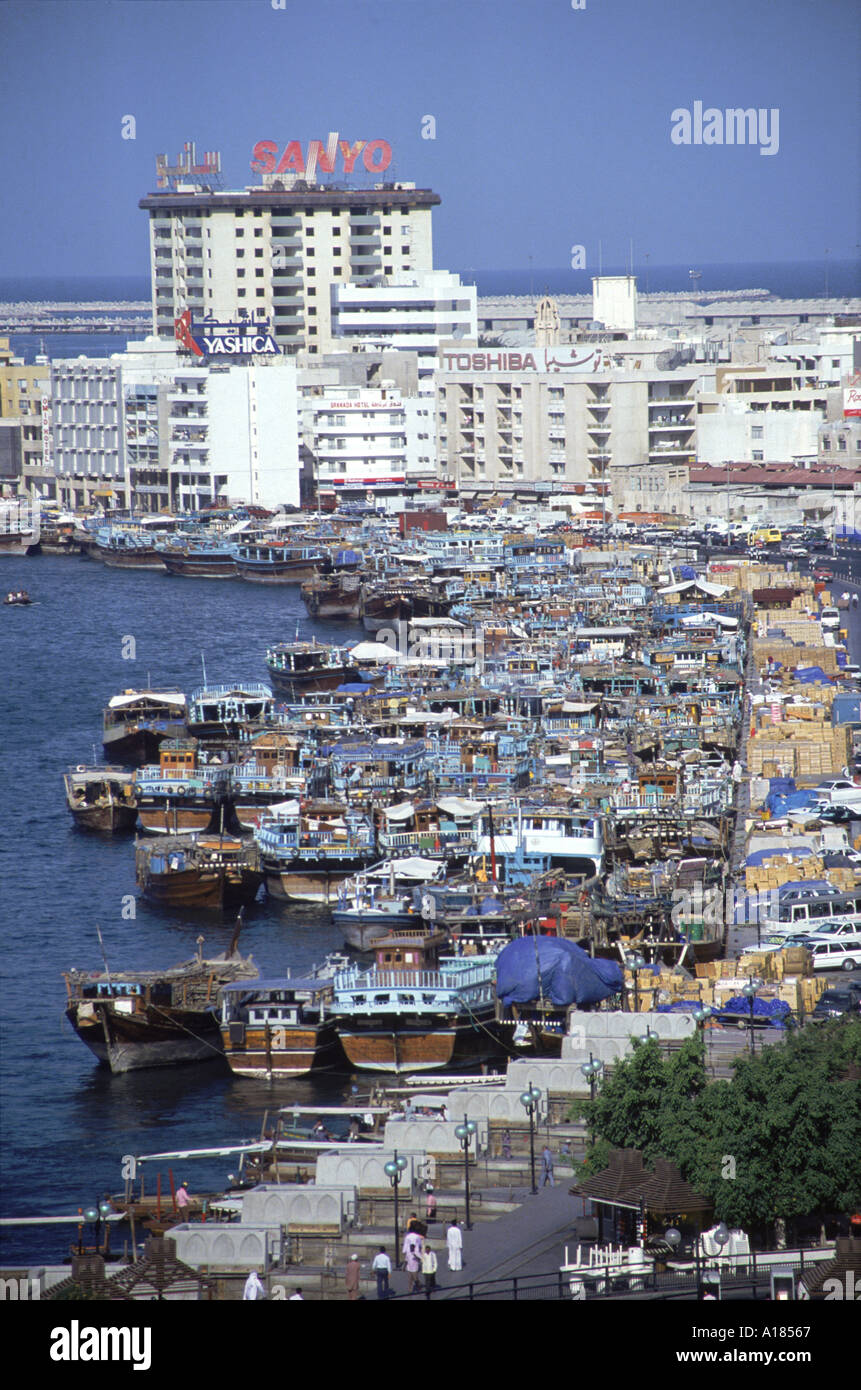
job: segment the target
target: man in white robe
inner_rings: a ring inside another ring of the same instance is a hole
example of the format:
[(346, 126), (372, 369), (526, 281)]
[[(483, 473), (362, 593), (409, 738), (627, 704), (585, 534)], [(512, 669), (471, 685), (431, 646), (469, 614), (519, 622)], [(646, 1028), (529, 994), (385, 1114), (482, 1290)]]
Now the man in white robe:
[(462, 1233), (456, 1221), (452, 1221), (448, 1228), (446, 1237), (448, 1265), (450, 1270), (455, 1271), (461, 1270), (463, 1266), (462, 1255)]

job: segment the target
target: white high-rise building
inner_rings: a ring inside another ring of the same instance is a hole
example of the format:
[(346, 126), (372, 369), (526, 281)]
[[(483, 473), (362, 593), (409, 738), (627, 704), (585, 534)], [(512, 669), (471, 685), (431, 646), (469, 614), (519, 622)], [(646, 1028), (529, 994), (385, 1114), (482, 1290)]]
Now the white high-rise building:
[(208, 317), (220, 322), (270, 320), (275, 338), (284, 352), (328, 353), (333, 345), (331, 285), (374, 283), (407, 272), (424, 273), (433, 269), (431, 211), (441, 200), (435, 192), (406, 183), (378, 184), (369, 189), (337, 190), (321, 184), (304, 185), (286, 173), (282, 178), (267, 176), (261, 186), (221, 192), (188, 184), (146, 196), (139, 204), (150, 216), (153, 330), (159, 338), (173, 338), (175, 321), (189, 309), (195, 322)]

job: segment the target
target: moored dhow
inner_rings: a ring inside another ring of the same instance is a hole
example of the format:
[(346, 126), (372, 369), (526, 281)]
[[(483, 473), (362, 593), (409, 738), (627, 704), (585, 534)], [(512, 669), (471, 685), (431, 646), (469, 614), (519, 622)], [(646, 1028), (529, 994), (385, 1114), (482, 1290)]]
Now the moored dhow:
[(199, 836), (168, 836), (155, 842), (139, 842), (136, 846), (136, 875), (138, 884), (145, 896), (165, 906), (218, 908), (244, 905), (253, 902), (263, 881), (257, 848), (250, 842), (223, 835)]
[(113, 1073), (192, 1062), (223, 1059), (219, 1016), (221, 988), (233, 981), (254, 979), (259, 973), (251, 958), (237, 955), (236, 936), (227, 953), (207, 960), (202, 956), (163, 971), (95, 972), (72, 970), (64, 974), (68, 997), (66, 1016), (80, 1039), (89, 1047), (100, 1063), (108, 1065)]
[(192, 691), (189, 702), (188, 719), (189, 734), (197, 738), (218, 741), (237, 739), (242, 735), (250, 736), (254, 729), (264, 729), (274, 706), (274, 696), (269, 686), (258, 682), (208, 685)]
[(344, 1057), (330, 1010), (333, 996), (333, 973), (340, 960), (328, 961), (305, 977), (274, 979), (228, 985), (222, 993), (221, 1035), (224, 1052), (232, 1071), (237, 1075), (262, 1079), (282, 1079), (344, 1064)]
[(170, 545), (158, 548), (158, 552), (168, 573), (176, 576), (211, 579), (232, 579), (237, 577), (237, 565), (234, 545), (215, 540), (199, 540), (180, 545)]
[(293, 699), (305, 692), (329, 690), (358, 679), (358, 668), (346, 649), (314, 642), (298, 641), (274, 645), (267, 650), (266, 663), (274, 691)]
[(254, 837), (259, 847), (267, 891), (274, 898), (327, 904), (337, 900), (339, 886), (346, 878), (373, 863), (376, 857), (374, 826), (369, 816), (337, 803), (288, 801), (263, 816)]
[(117, 766), (86, 766), (82, 764), (69, 770), (64, 776), (67, 805), (77, 824), (88, 829), (110, 832), (133, 829), (137, 820), (137, 808), (133, 773)]
[(441, 950), (450, 941), (446, 933), (418, 928), (398, 930), (374, 944), (375, 964), (370, 970), (352, 969), (335, 975), (333, 1011), (343, 1049), (351, 1066), (359, 1070), (401, 1072), (436, 1071), (459, 1065), (473, 1065), (499, 1058), (502, 1050), (495, 1024), (495, 958), (491, 956), (441, 956)]
[(187, 704), (185, 694), (176, 690), (140, 690), (128, 689), (110, 699), (103, 717), (103, 746), (106, 757), (131, 766), (140, 766), (154, 761), (163, 740), (181, 738), (187, 733)]
[(357, 620), (360, 616), (362, 582), (360, 576), (348, 573), (337, 573), (329, 576), (317, 576), (301, 584), (301, 596), (310, 617), (317, 619)]
[(154, 834), (176, 834), (181, 831), (232, 830), (234, 822), (233, 806), (230, 800), (231, 767), (223, 762), (203, 762), (203, 754), (199, 755), (196, 739), (168, 739), (161, 747), (158, 764), (144, 766), (136, 772), (135, 781), (139, 823), (144, 832)]
[(236, 567), (240, 578), (253, 582), (275, 584), (298, 584), (311, 578), (329, 564), (328, 557), (325, 551), (316, 546), (299, 546), (280, 541), (261, 542), (236, 545)]

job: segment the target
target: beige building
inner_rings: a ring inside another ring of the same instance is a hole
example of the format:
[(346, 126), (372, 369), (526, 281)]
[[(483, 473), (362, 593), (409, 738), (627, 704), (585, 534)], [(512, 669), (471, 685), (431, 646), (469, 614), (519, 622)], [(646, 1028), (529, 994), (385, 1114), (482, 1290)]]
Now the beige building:
[(160, 338), (174, 338), (175, 321), (188, 309), (196, 322), (208, 316), (219, 322), (267, 319), (283, 352), (322, 354), (333, 349), (331, 286), (353, 283), (378, 284), (386, 277), (433, 270), (431, 211), (441, 200), (435, 192), (400, 183), (346, 191), (319, 186), (291, 186), (291, 179), (266, 176), (262, 186), (231, 192), (216, 192), (191, 186), (149, 195), (139, 202), (150, 218), (153, 331)]
[(9, 337), (0, 337), (0, 417), (3, 421), (0, 468), (4, 483), (29, 491), (38, 488), (44, 498), (53, 497), (50, 489), (42, 491), (43, 485), (47, 486), (49, 474), (44, 465), (42, 423), (43, 400), (50, 395), (50, 368), (45, 358), (28, 365), (12, 353)]
[(713, 368), (685, 360), (686, 355), (660, 342), (627, 342), (608, 345), (582, 343), (538, 348), (478, 350), (454, 343), (442, 347), (437, 381), (437, 438), (440, 469), (460, 484), (510, 482), (584, 482), (624, 468), (695, 461), (696, 391), (703, 373), (713, 374)]

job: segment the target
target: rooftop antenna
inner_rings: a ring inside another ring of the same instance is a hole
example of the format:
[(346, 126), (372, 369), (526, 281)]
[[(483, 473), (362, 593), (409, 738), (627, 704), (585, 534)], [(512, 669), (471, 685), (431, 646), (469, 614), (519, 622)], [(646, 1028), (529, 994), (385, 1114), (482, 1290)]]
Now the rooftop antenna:
[(599, 273), (599, 278), (602, 274), (602, 240), (599, 239), (599, 267), (598, 265)]
[(203, 651), (201, 651), (201, 657), (203, 680), (204, 688), (208, 687), (207, 686), (207, 679), (205, 663), (205, 657)]

